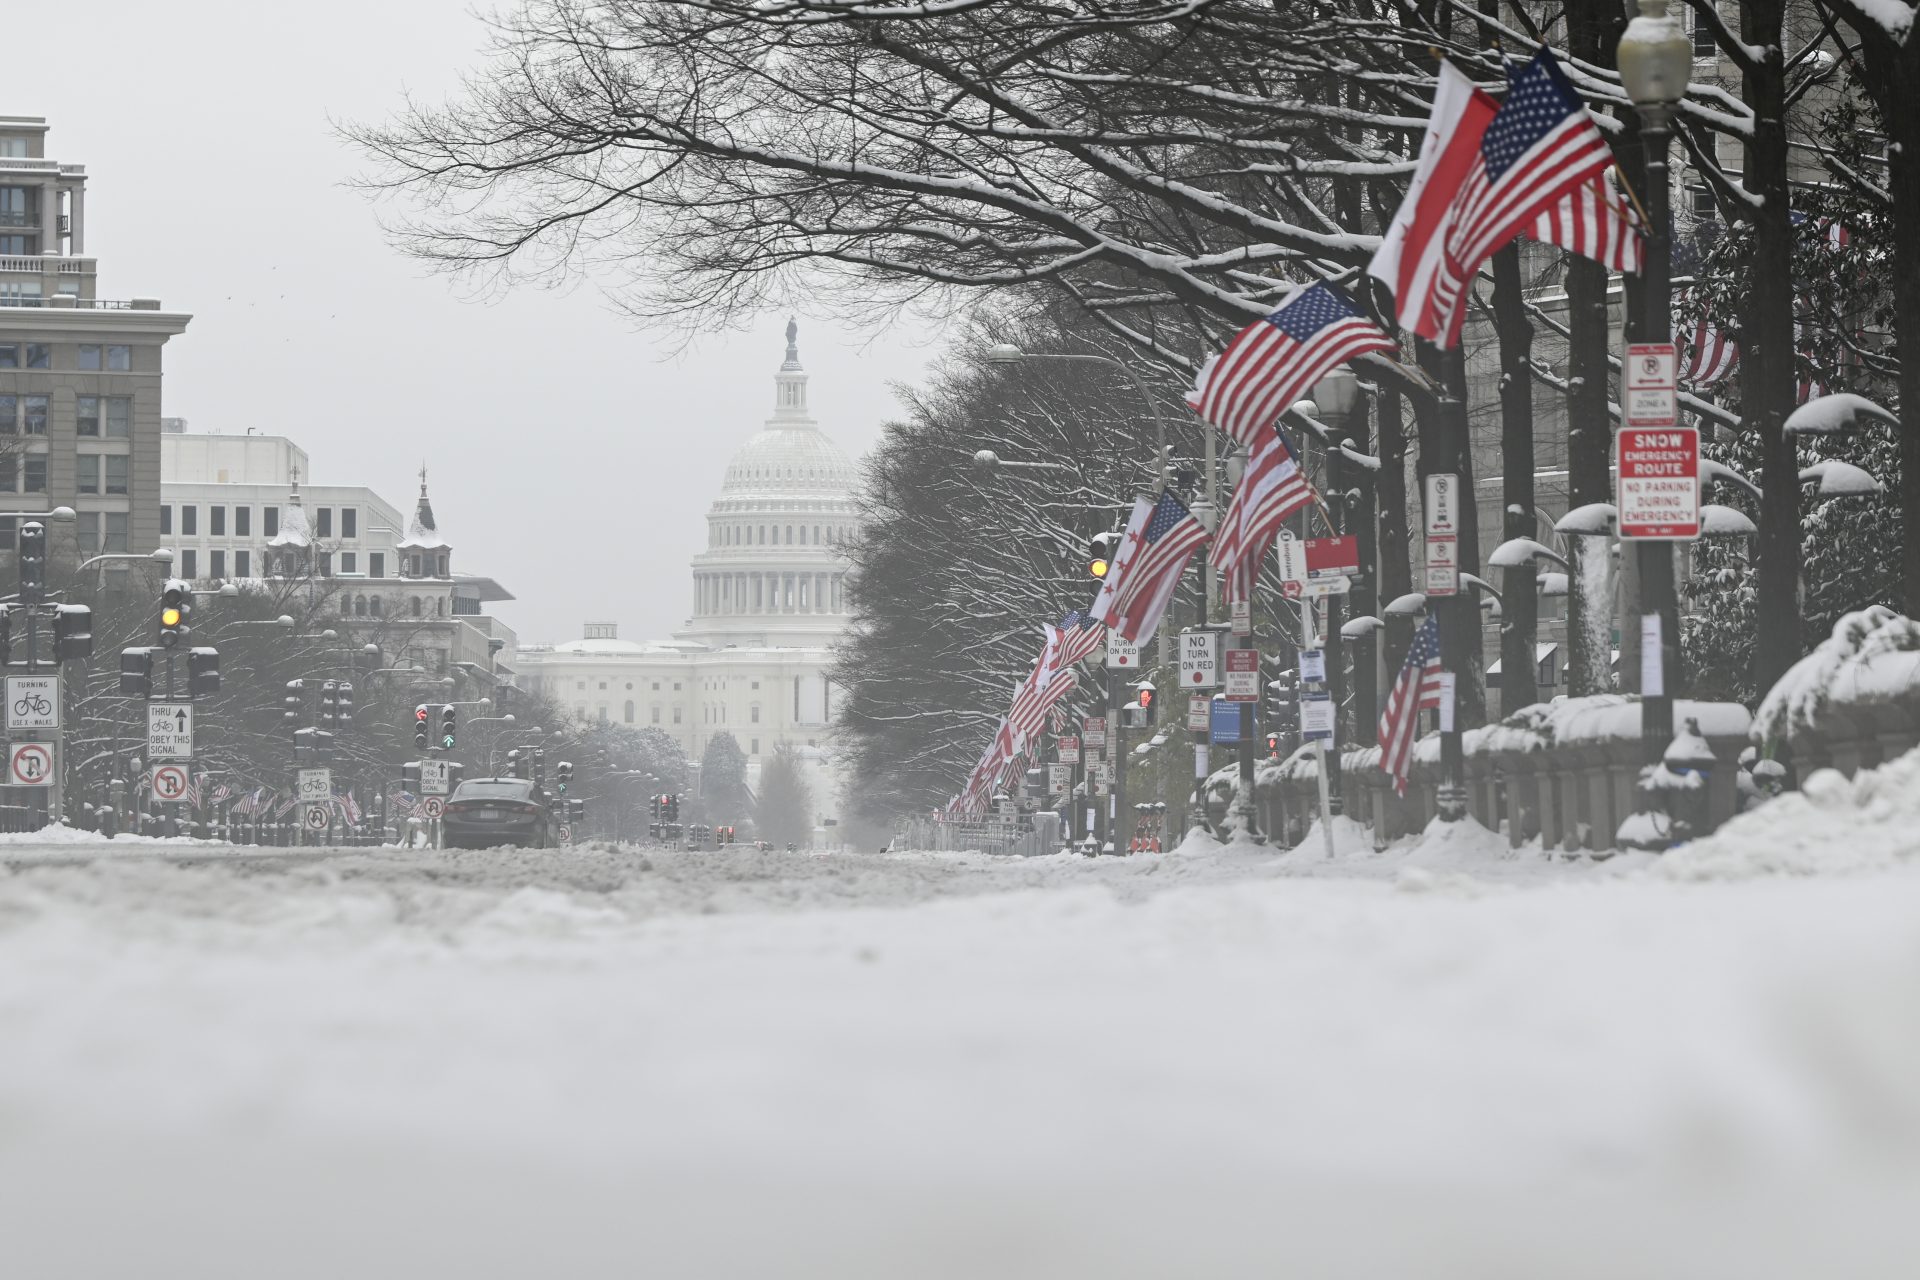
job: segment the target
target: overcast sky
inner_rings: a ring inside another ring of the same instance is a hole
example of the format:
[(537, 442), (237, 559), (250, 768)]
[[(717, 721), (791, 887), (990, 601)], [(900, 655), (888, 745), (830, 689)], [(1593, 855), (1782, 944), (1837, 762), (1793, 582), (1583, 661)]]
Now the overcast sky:
[[(686, 618), (692, 594), (688, 560), (704, 544), (704, 511), (717, 492), (728, 455), (769, 416), (786, 315), (752, 316), (745, 331), (707, 338), (673, 358), (674, 339), (636, 332), (594, 288), (522, 291), (486, 303), (389, 249), (364, 196), (342, 185), (364, 162), (335, 138), (332, 121), (384, 118), (405, 91), (438, 98), (477, 63), (484, 32), (468, 0), (340, 0), (323, 7), (189, 0), (98, 0), (36, 8), (29, 56), (11, 58), (0, 114), (47, 116), (51, 157), (88, 166), (87, 253), (99, 259), (101, 297), (154, 296), (195, 320), (166, 350), (165, 413), (189, 419), (189, 430), (288, 434), (310, 453), (316, 483), (366, 484), (406, 511), (427, 461), (436, 511), (456, 548), (456, 568), (494, 575), (519, 599), (498, 609), (525, 641), (576, 637), (583, 618), (615, 618), (628, 638), (664, 635)], [(864, 454), (896, 404), (887, 383), (915, 380), (934, 353), (921, 332), (849, 333), (801, 315), (801, 349), (815, 418), (852, 455)]]

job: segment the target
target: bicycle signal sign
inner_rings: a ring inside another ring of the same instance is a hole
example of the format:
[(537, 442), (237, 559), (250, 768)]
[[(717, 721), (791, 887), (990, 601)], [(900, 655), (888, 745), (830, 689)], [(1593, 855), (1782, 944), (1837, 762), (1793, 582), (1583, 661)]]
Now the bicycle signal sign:
[(148, 716), (148, 756), (152, 761), (192, 759), (192, 704), (154, 702), (147, 704)]
[(6, 724), (9, 729), (24, 730), (57, 729), (59, 725), (59, 682), (57, 676), (10, 676), (6, 678), (5, 693)]

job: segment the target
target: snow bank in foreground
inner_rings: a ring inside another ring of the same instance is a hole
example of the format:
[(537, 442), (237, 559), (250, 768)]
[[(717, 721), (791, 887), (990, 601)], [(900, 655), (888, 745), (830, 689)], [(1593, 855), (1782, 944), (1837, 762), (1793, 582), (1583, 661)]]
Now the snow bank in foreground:
[(1837, 771), (1823, 768), (1808, 776), (1800, 791), (1786, 793), (1755, 809), (1737, 816), (1714, 834), (1666, 853), (1658, 865), (1663, 874), (1684, 879), (1712, 879), (1774, 873), (1806, 874), (1881, 870), (1912, 859), (1920, 850), (1920, 753), (1918, 749), (1874, 769), (1859, 771), (1851, 781)]
[(109, 837), (99, 832), (55, 824), (51, 824), (36, 831), (26, 832), (0, 833), (0, 846), (13, 845), (45, 846), (50, 845), (87, 845), (102, 846), (113, 844), (185, 845), (205, 845), (219, 843), (186, 836), (161, 837), (124, 833)]

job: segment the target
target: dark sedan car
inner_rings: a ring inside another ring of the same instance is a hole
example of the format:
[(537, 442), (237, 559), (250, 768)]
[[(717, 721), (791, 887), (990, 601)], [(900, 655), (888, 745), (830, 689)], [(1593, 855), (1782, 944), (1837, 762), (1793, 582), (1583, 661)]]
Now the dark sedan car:
[(451, 848), (483, 848), (505, 845), (544, 848), (554, 844), (551, 820), (545, 793), (531, 781), (512, 778), (484, 778), (462, 782), (447, 803), (442, 821), (443, 843)]

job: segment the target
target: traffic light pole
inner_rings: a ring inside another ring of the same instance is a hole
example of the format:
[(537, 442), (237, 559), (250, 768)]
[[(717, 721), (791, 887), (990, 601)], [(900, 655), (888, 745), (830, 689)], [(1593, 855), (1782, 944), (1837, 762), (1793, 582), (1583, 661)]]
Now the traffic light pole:
[(1111, 853), (1122, 853), (1121, 821), (1127, 810), (1125, 803), (1126, 752), (1122, 738), (1125, 681), (1123, 671), (1108, 666), (1110, 700), (1108, 742), (1114, 767), (1113, 782), (1109, 798), (1108, 841)]

